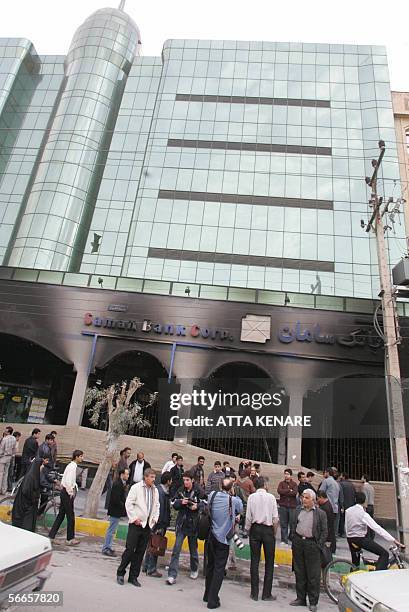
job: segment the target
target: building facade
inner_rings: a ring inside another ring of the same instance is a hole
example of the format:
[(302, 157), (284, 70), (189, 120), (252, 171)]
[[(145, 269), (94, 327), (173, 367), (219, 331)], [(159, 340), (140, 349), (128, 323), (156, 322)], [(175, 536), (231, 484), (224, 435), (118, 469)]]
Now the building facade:
[[(3, 265), (124, 277), (307, 293), (316, 285), (322, 294), (371, 298), (378, 294), (375, 242), (361, 229), (360, 220), (368, 215), (368, 190), (363, 179), (370, 171), (370, 160), (377, 155), (379, 138), (387, 142), (387, 152), (382, 168), (382, 192), (391, 193), (399, 172), (387, 59), (384, 48), (368, 46), (226, 41), (172, 40), (165, 42), (161, 58), (139, 57), (140, 37), (138, 28), (122, 10), (102, 9), (88, 18), (75, 34), (66, 57), (39, 57), (29, 40), (6, 39), (2, 44), (3, 105), (1, 114), (2, 178), (0, 186), (0, 246)], [(399, 257), (403, 235), (398, 229), (389, 244), (392, 263)]]
[[(373, 381), (383, 377), (383, 350), (372, 334), (372, 316), (379, 287), (375, 241), (360, 225), (368, 216), (369, 193), (365, 181), (381, 138), (388, 144), (380, 176), (380, 191), (398, 198), (400, 186), (397, 142), (385, 49), (377, 46), (228, 41), (166, 40), (161, 57), (141, 57), (139, 27), (120, 9), (102, 9), (91, 15), (75, 33), (67, 56), (39, 56), (27, 39), (0, 39), (0, 336), (3, 348), (0, 399), (1, 419), (89, 426), (83, 398), (89, 384), (119, 382), (125, 375), (140, 375), (149, 389), (156, 391), (162, 378), (188, 392), (203, 380), (270, 379), (283, 390), (287, 415), (303, 415), (321, 395), (331, 408), (315, 438), (302, 442), (302, 432), (258, 433), (246, 444), (227, 434), (217, 442), (189, 428), (169, 429), (169, 417), (157, 411), (150, 435), (267, 461), (322, 466), (340, 456), (349, 457), (348, 470), (356, 473), (380, 460), (377, 470), (380, 479), (390, 479), (389, 450), (384, 438), (373, 430), (362, 456), (358, 442), (331, 441), (353, 400), (335, 381), (360, 379), (359, 402), (385, 422), (384, 402)], [(388, 240), (390, 263), (394, 264), (406, 247), (404, 226), (396, 224)]]
[(407, 208), (407, 203), (409, 200), (409, 92), (392, 92), (392, 97), (395, 122), (395, 126), (397, 145), (399, 165), (402, 190), (402, 195), (404, 199), (404, 211), (407, 245), (407, 250), (409, 253), (409, 244), (408, 240), (409, 232), (409, 214)]

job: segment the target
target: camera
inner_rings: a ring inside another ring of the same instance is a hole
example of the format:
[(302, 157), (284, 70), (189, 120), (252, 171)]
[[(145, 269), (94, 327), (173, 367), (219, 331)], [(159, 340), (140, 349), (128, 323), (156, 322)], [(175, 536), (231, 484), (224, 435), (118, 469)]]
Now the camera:
[(240, 549), (240, 550), (244, 548), (244, 544), (237, 534), (234, 534), (232, 539), (233, 539), (234, 542), (238, 549)]

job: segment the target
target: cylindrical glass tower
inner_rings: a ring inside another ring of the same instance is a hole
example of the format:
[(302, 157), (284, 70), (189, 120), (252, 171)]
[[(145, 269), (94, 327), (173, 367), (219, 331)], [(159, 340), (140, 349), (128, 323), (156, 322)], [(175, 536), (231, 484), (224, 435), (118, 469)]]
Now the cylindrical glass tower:
[(65, 77), (51, 123), (45, 139), (27, 199), (23, 207), (17, 232), (10, 253), (8, 265), (58, 270), (78, 270), (81, 261), (103, 170), (125, 82), (135, 55), (139, 54), (140, 44), (139, 29), (126, 13), (119, 9), (104, 8), (95, 12), (79, 27), (74, 36), (65, 63)]

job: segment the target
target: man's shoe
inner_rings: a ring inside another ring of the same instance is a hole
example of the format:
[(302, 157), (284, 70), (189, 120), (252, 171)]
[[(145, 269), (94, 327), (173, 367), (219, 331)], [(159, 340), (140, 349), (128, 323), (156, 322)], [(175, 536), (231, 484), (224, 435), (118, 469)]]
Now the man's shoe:
[(66, 540), (66, 545), (69, 546), (74, 546), (80, 544), (80, 540), (75, 538), (74, 538), (70, 540)]
[(291, 604), (288, 605), (293, 606), (301, 606), (305, 607), (307, 606), (306, 602), (297, 598), (297, 599), (289, 603)]
[(167, 584), (169, 585), (173, 585), (176, 581), (177, 580), (173, 577), (169, 576), (166, 581)]
[(111, 549), (106, 549), (102, 551), (102, 553), (104, 556), (115, 557), (117, 556), (115, 552)]
[(136, 587), (140, 587), (142, 586), (140, 582), (136, 579), (131, 579), (133, 580), (128, 580), (128, 583)]
[(317, 605), (310, 605), (309, 608), (310, 612), (317, 612)]
[(221, 602), (219, 600), (216, 604), (212, 604), (208, 603), (207, 606), (208, 609), (216, 609), (220, 607), (221, 606)]
[(190, 575), (190, 579), (195, 580), (198, 578), (199, 573), (196, 569), (196, 571), (191, 571)]
[[(204, 595), (203, 598), (203, 602), (208, 603), (208, 596)], [(217, 602), (220, 606), (221, 605), (220, 598), (218, 598)]]
[(163, 576), (162, 573), (161, 573), (156, 570), (152, 572), (151, 573), (147, 572), (147, 576), (149, 576), (157, 578), (161, 578)]
[(262, 600), (265, 601), (274, 601), (278, 598), (274, 595), (268, 595), (266, 596), (262, 596)]
[(117, 583), (121, 585), (124, 585), (124, 577), (119, 575), (117, 575)]
[(258, 601), (258, 595), (254, 594), (251, 594), (250, 597), (253, 601)]

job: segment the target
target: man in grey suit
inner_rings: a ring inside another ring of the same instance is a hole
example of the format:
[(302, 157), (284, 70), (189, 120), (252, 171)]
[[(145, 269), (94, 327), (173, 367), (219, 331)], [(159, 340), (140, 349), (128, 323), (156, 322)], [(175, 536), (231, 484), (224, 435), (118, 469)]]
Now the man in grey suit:
[(316, 506), (316, 493), (310, 489), (306, 489), (302, 495), (302, 506), (296, 510), (296, 524), (294, 536), (292, 543), (293, 564), (296, 580), (296, 588), (297, 598), (289, 605), (296, 606), (306, 606), (307, 594), (310, 612), (316, 612), (320, 591), (321, 565), (321, 550), (324, 546), (327, 538), (327, 518), (325, 512)]

